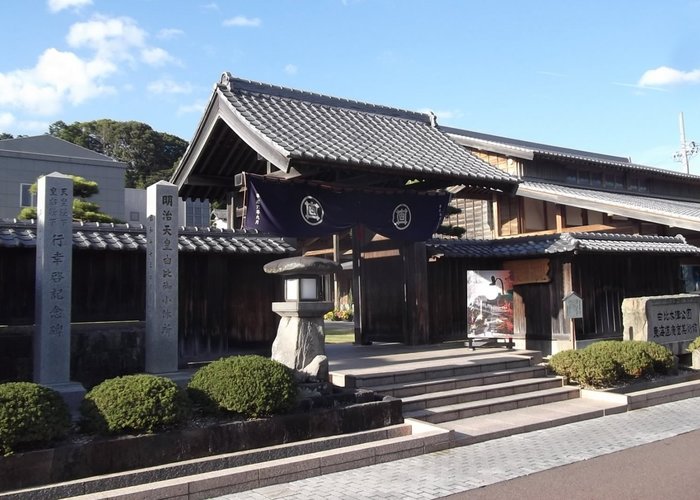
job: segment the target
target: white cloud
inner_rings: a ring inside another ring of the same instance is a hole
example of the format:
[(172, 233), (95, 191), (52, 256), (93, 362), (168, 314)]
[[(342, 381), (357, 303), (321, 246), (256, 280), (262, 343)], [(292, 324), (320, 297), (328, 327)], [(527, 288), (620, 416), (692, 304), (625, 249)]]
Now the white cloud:
[(162, 78), (164, 79), (157, 80), (150, 83), (147, 88), (149, 92), (159, 94), (188, 94), (192, 92), (192, 86), (189, 82), (180, 83), (168, 78)]
[(4, 113), (0, 113), (0, 132), (4, 132), (10, 128), (15, 122), (15, 117), (11, 113), (7, 112), (2, 112)]
[(188, 105), (184, 105), (180, 106), (177, 110), (177, 115), (189, 114), (191, 113), (202, 114), (206, 108), (207, 102), (199, 100), (195, 102)]
[(41, 115), (49, 115), (60, 112), (64, 100), (74, 104), (79, 104), (88, 99), (115, 91), (112, 87), (100, 84), (101, 80), (116, 71), (116, 67), (107, 61), (97, 58), (90, 61), (84, 61), (71, 52), (62, 52), (52, 48), (46, 50), (40, 57), (35, 67), (28, 70), (18, 70), (7, 73), (0, 73), (0, 105), (22, 109)]
[(171, 28), (160, 29), (156, 36), (156, 37), (160, 39), (170, 39), (178, 37), (184, 35), (184, 31), (180, 29)]
[(259, 18), (250, 18), (243, 16), (238, 15), (232, 18), (227, 19), (222, 22), (223, 26), (248, 27), (257, 27), (261, 26), (262, 22)]
[(210, 3), (202, 5), (202, 8), (206, 10), (210, 10), (217, 11), (219, 10), (219, 7), (217, 3), (213, 2)]
[(146, 48), (141, 51), (141, 59), (146, 63), (152, 66), (162, 66), (168, 63), (177, 63), (179, 64), (177, 60), (168, 53), (168, 52), (160, 48), (155, 47), (151, 48)]
[(96, 16), (89, 21), (77, 23), (72, 25), (67, 36), (67, 43), (74, 48), (86, 48), (95, 50), (98, 56), (112, 60), (132, 60), (131, 50), (145, 47), (146, 32), (137, 26), (136, 22), (132, 19), (127, 17), (109, 18), (102, 16)]
[(298, 68), (296, 65), (292, 64), (287, 64), (284, 69), (285, 72), (290, 75), (296, 75), (298, 72)]
[(19, 69), (0, 74), (0, 107), (21, 110), (38, 115), (49, 116), (60, 112), (65, 104), (77, 105), (100, 96), (117, 92), (116, 87), (112, 86), (111, 79), (121, 69), (120, 64), (126, 62), (133, 66), (140, 62), (155, 66), (161, 66), (167, 63), (179, 63), (166, 50), (146, 45), (147, 33), (139, 27), (135, 21), (129, 18), (109, 18), (98, 16), (86, 22), (80, 22), (72, 25), (66, 38), (69, 45), (75, 52), (48, 48), (39, 57), (34, 67)]
[(74, 8), (78, 8), (92, 4), (92, 0), (48, 0), (48, 6), (51, 12), (58, 12), (65, 9)]
[(691, 84), (696, 84), (700, 83), (700, 69), (689, 71), (685, 71), (679, 70), (665, 66), (662, 66), (655, 69), (648, 70), (643, 74), (638, 83), (641, 87), (660, 87), (672, 85)]

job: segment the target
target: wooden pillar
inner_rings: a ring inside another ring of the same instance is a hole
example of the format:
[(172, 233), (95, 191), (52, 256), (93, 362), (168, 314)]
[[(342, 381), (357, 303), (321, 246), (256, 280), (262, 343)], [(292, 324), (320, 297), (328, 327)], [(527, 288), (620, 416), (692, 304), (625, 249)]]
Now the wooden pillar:
[[(566, 297), (573, 289), (572, 262), (562, 262), (562, 279), (563, 289), (562, 298)], [(576, 348), (576, 342), (575, 319), (565, 320), (564, 321), (564, 325), (568, 327), (573, 350)], [(560, 299), (560, 306), (563, 315), (563, 303)]]
[(417, 345), (430, 343), (429, 327), (430, 323), (429, 318), (428, 286), (427, 269), (427, 255), (425, 243), (415, 243), (411, 242), (403, 245), (401, 249), (403, 264), (405, 294), (404, 311), (404, 340), (407, 345)]
[(556, 231), (561, 233), (564, 228), (564, 213), (565, 207), (562, 205), (557, 205), (556, 218)]
[(353, 274), (353, 282), (352, 286), (353, 294), (354, 318), (353, 316), (354, 325), (355, 339), (354, 343), (360, 345), (366, 345), (371, 343), (368, 339), (367, 333), (363, 327), (365, 323), (364, 316), (364, 306), (363, 302), (364, 292), (364, 281), (362, 261), (362, 245), (364, 237), (364, 226), (358, 225), (352, 228), (352, 252)]
[[(338, 273), (336, 273), (330, 276), (333, 282), (333, 301), (335, 310), (340, 310), (340, 295), (339, 278)], [(332, 236), (333, 250), (333, 259), (335, 263), (340, 264), (340, 238), (339, 234), (335, 234)]]

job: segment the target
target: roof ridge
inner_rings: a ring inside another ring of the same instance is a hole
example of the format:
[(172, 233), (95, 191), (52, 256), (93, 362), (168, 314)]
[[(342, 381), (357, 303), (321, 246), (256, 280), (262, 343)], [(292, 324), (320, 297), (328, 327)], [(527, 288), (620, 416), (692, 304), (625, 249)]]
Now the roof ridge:
[(389, 106), (379, 105), (361, 101), (327, 95), (245, 79), (234, 77), (228, 72), (224, 72), (218, 85), (231, 92), (242, 91), (269, 95), (271, 96), (302, 101), (320, 105), (346, 109), (355, 111), (371, 113), (422, 122), (431, 125), (431, 115), (427, 113), (422, 113)]

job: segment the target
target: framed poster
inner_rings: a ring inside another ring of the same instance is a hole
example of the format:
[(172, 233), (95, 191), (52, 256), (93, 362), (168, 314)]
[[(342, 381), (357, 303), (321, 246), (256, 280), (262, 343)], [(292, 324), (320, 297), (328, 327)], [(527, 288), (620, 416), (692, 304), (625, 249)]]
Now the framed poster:
[(468, 318), (468, 331), (470, 337), (509, 337), (513, 335), (513, 285), (510, 271), (505, 270), (483, 270), (473, 271), (469, 270), (467, 274)]

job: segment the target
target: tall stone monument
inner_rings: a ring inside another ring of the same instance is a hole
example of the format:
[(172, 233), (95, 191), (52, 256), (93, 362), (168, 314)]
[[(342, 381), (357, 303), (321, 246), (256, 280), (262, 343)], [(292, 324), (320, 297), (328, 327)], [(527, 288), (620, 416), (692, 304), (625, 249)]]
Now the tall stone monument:
[(35, 281), (35, 323), (33, 371), (34, 381), (58, 391), (64, 398), (71, 409), (75, 412), (85, 391), (81, 384), (70, 381), (71, 330), (72, 234), (73, 180), (68, 176), (55, 172), (42, 177), (38, 181), (37, 214), (36, 268)]
[(147, 288), (146, 311), (145, 366), (147, 373), (160, 374), (177, 372), (178, 368), (178, 200), (176, 185), (163, 181), (147, 187)]

